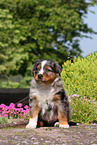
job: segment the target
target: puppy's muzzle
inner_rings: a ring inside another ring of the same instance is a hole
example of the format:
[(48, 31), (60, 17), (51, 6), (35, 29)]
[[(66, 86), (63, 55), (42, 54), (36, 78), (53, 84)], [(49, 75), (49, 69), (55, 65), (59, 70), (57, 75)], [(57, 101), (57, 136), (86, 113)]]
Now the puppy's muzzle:
[(43, 77), (43, 75), (41, 74), (40, 75), (39, 73), (38, 78), (40, 81)]

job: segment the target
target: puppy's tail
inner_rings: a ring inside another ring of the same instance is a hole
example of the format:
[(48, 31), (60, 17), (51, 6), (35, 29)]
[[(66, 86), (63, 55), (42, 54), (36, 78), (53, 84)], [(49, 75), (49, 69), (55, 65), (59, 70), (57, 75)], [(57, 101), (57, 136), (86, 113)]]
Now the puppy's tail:
[(78, 126), (80, 124), (72, 121), (71, 121), (69, 122), (69, 126)]

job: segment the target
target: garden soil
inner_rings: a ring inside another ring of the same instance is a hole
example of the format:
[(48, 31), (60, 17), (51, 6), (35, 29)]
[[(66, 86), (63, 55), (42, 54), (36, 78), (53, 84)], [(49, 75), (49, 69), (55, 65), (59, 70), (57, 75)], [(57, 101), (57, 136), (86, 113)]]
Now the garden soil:
[(34, 129), (25, 129), (25, 125), (27, 122), (24, 123), (24, 125), (21, 121), (20, 123), (16, 124), (18, 123), (4, 124), (0, 125), (0, 145), (60, 145), (58, 144), (63, 145), (97, 145), (97, 124), (93, 125), (83, 125), (79, 124), (78, 126), (72, 126), (68, 129), (64, 129), (56, 127), (42, 127)]

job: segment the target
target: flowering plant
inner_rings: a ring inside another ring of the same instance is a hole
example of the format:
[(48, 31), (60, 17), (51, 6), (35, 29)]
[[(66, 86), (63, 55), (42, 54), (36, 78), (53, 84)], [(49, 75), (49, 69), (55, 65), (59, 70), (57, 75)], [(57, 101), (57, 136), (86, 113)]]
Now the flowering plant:
[(28, 105), (24, 106), (24, 108), (22, 108), (22, 104), (20, 103), (17, 104), (17, 106), (16, 108), (14, 103), (10, 103), (10, 105), (8, 106), (4, 105), (6, 104), (1, 104), (0, 107), (0, 116), (8, 117), (9, 118), (13, 118), (14, 119), (23, 117), (23, 115), (29, 111), (29, 109)]
[(91, 98), (89, 100), (87, 96), (82, 96), (75, 94), (72, 95), (68, 97), (72, 111), (71, 117), (70, 119), (75, 122), (80, 123), (96, 123), (97, 125), (97, 102), (95, 98), (93, 98), (95, 99)]

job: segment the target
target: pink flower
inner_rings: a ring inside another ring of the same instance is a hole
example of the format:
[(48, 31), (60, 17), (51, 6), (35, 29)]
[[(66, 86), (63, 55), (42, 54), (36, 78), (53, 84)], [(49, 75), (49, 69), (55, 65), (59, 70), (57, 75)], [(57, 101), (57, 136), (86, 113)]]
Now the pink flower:
[(29, 109), (28, 105), (24, 106), (24, 107), (26, 110)]
[(8, 115), (6, 114), (4, 114), (4, 117), (8, 117)]
[(3, 110), (2, 115), (3, 113), (3, 115), (7, 113), (6, 110)]
[(72, 97), (74, 98), (75, 97), (79, 97), (79, 95), (73, 94)]
[(2, 109), (4, 109), (6, 105), (5, 104), (1, 104), (0, 107)]
[(22, 103), (18, 103), (17, 106), (18, 107), (22, 107)]
[(20, 114), (22, 113), (18, 114), (19, 116), (19, 117), (23, 114)]
[(3, 115), (5, 117), (11, 117), (16, 118), (20, 117), (25, 113), (29, 111), (29, 107), (27, 104), (24, 108), (24, 109), (20, 107), (22, 107), (22, 103), (18, 103), (17, 106), (19, 108), (15, 108), (15, 104), (14, 103), (10, 103), (10, 105), (8, 106), (4, 105), (6, 104), (1, 104), (0, 107), (0, 112), (1, 112), (0, 116)]
[(15, 104), (14, 103), (10, 103), (9, 108), (10, 109), (14, 110), (13, 109), (15, 108)]
[(0, 107), (0, 112), (2, 112), (2, 109)]
[(9, 106), (5, 106), (5, 110), (9, 110)]
[(22, 113), (25, 113), (26, 111), (27, 110), (22, 110)]
[(15, 108), (13, 114), (18, 114), (20, 112), (20, 108)]
[(20, 108), (20, 112), (24, 111), (23, 110), (23, 108)]

